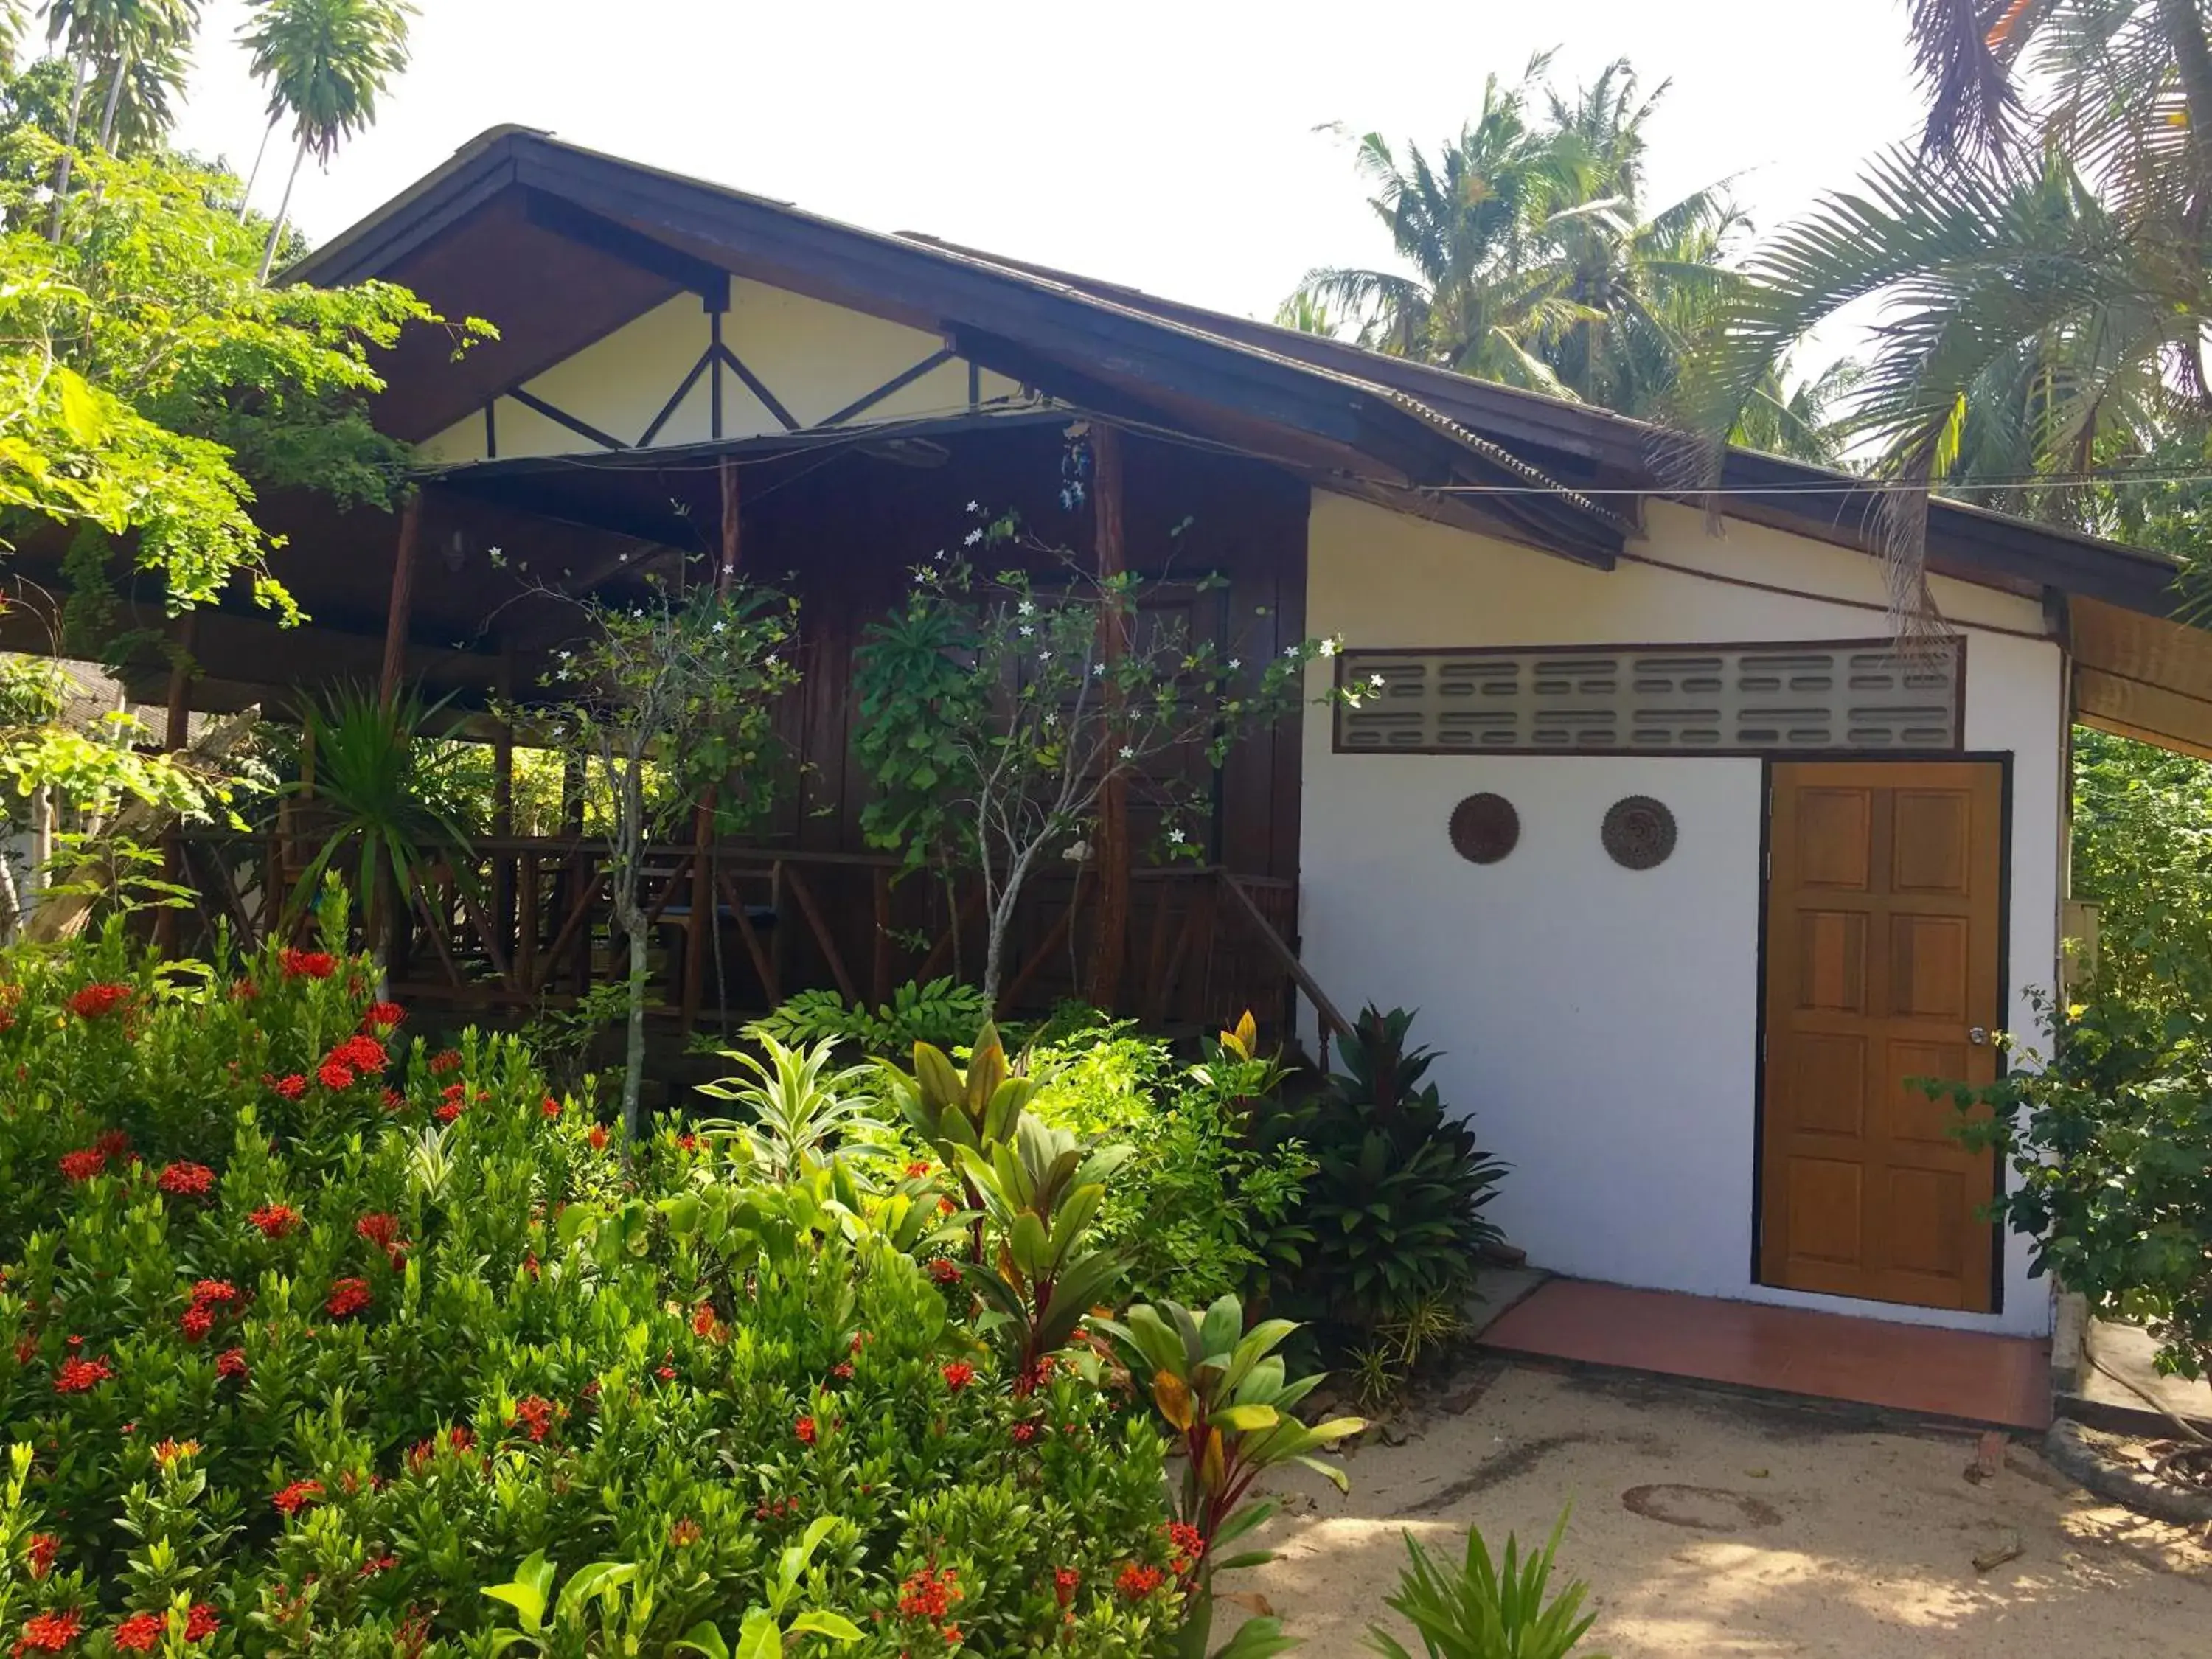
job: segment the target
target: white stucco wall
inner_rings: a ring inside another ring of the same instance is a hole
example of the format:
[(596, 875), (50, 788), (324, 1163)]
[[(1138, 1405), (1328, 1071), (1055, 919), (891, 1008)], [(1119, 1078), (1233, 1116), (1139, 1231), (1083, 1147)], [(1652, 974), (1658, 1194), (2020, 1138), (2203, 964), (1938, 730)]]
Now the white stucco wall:
[[(1448, 1053), (1431, 1075), (1513, 1169), (1491, 1212), (1537, 1266), (1618, 1283), (1972, 1328), (2041, 1334), (2050, 1319), (2045, 1282), (2028, 1280), (2021, 1241), (2006, 1240), (2001, 1313), (1970, 1316), (1770, 1289), (1752, 1283), (1762, 769), (1757, 758), (1336, 754), (1329, 717), (1317, 711), (1304, 725), (1301, 953), (1339, 1005), (1419, 1007), (1414, 1036)], [(1626, 562), (1610, 574), (1317, 492), (1310, 530), (1308, 628), (1355, 648), (1864, 639), (1884, 632), (1877, 562), (1851, 552), (1735, 520), (1717, 539), (1693, 510), (1656, 504), (1634, 553), (1824, 598), (1792, 598)], [(1937, 603), (1967, 636), (1966, 746), (2013, 756), (2008, 985), (2014, 1029), (2033, 1030), (2026, 992), (2052, 984), (2057, 949), (2063, 700), (2062, 652), (2044, 633), (2037, 602), (1938, 579)], [(1625, 871), (1601, 849), (1597, 830), (1606, 807), (1632, 793), (1662, 799), (1680, 826), (1676, 853), (1654, 871)], [(1481, 789), (1507, 795), (1522, 818), (1519, 846), (1504, 862), (1478, 867), (1452, 852), (1445, 826), (1455, 802)]]
[[(731, 307), (723, 319), (723, 340), (802, 427), (815, 425), (941, 350), (939, 337), (756, 282), (733, 278)], [(531, 379), (524, 390), (624, 443), (637, 444), (710, 343), (710, 322), (697, 295), (685, 294), (669, 300)], [(854, 417), (860, 426), (957, 414), (969, 407), (968, 364), (957, 359), (938, 366)], [(599, 452), (593, 441), (507, 396), (496, 399), (494, 417), (499, 459)], [(781, 433), (785, 427), (726, 368), (722, 375), (725, 439)], [(711, 438), (711, 386), (702, 374), (654, 437), (653, 448), (707, 441)], [(455, 464), (486, 459), (484, 423), (480, 410), (422, 442), (416, 452), (425, 462)], [(983, 370), (975, 390), (982, 403), (1019, 398), (1019, 383)]]

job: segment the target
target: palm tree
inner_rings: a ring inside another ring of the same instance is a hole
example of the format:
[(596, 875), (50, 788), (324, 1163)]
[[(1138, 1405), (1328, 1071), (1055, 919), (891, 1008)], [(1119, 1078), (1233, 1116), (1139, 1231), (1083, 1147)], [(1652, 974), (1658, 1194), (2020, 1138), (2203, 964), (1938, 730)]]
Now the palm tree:
[(110, 62), (109, 83), (98, 140), (100, 149), (112, 151), (118, 110), (135, 64), (143, 60), (159, 61), (166, 58), (181, 68), (182, 49), (198, 31), (199, 0), (106, 0), (112, 22), (106, 44)]
[(294, 160), (262, 258), (260, 276), (265, 282), (289, 216), (289, 202), (301, 166), (311, 151), (325, 167), (341, 142), (374, 123), (376, 100), (408, 63), (407, 25), (416, 9), (405, 0), (261, 0), (258, 14), (240, 33), (240, 40), (249, 47), (253, 76), (269, 87), (270, 125), (289, 115), (296, 140)]
[(1683, 378), (1678, 418), (1708, 441), (1734, 424), (1796, 341), (1848, 305), (1875, 310), (1872, 359), (1846, 401), (1845, 430), (1887, 480), (1882, 516), (1902, 623), (1933, 616), (1922, 570), (1927, 490), (1941, 488), (2015, 509), (2080, 521), (2098, 496), (2066, 485), (2145, 452), (2169, 422), (2212, 407), (2202, 337), (2212, 318), (2207, 222), (2212, 209), (2212, 52), (2196, 0), (1914, 0), (1911, 20), (1930, 110), (1919, 151), (1892, 150), (1871, 161), (1856, 189), (1831, 195), (1752, 258), (1734, 301), (1696, 350)]
[(1632, 66), (1618, 61), (1570, 100), (1546, 91), (1549, 116), (1532, 121), (1528, 112), (1548, 60), (1539, 57), (1516, 88), (1489, 81), (1480, 114), (1433, 160), (1411, 146), (1404, 165), (1378, 134), (1359, 142), (1356, 164), (1378, 187), (1370, 200), (1408, 271), (1333, 268), (1311, 272), (1292, 301), (1354, 316), (1362, 343), (1479, 376), (1605, 405), (1634, 416), (1652, 414), (1671, 385), (1680, 353), (1732, 282), (1721, 262), (1747, 223), (1719, 185), (1696, 193), (1647, 219), (1642, 210), (1644, 125), (1667, 88), (1644, 97)]

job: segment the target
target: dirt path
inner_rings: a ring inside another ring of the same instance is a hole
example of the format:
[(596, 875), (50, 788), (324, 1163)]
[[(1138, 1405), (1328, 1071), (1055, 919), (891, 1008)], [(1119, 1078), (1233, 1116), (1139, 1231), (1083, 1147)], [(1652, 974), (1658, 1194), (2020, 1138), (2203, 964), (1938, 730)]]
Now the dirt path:
[[(2010, 1446), (2001, 1471), (1978, 1484), (1965, 1477), (1976, 1455), (1975, 1437), (1874, 1428), (1818, 1411), (1659, 1385), (1492, 1364), (1469, 1373), (1400, 1421), (1404, 1443), (1366, 1445), (1348, 1458), (1348, 1498), (1316, 1480), (1299, 1483), (1267, 1536), (1284, 1558), (1233, 1587), (1264, 1594), (1313, 1659), (1349, 1659), (1396, 1583), (1406, 1529), (1456, 1560), (1470, 1522), (1500, 1547), (1509, 1529), (1540, 1542), (1565, 1503), (1575, 1504), (1560, 1569), (1591, 1582), (1597, 1619), (1591, 1649), (1622, 1659), (1670, 1655), (1726, 1659), (1814, 1655), (1863, 1659), (2106, 1659), (2107, 1656), (2212, 1654), (2212, 1557), (2190, 1534), (2101, 1504), (2051, 1471), (2025, 1443)], [(1973, 1560), (2018, 1544), (2019, 1557), (1980, 1573)]]

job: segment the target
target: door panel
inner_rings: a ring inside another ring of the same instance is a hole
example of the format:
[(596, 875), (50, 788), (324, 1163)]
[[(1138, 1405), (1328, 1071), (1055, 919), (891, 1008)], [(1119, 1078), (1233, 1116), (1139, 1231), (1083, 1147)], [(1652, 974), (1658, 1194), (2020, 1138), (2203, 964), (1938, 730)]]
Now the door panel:
[(1982, 1311), (1990, 1309), (1994, 1229), (1975, 1213), (1993, 1193), (1993, 1157), (1965, 1151), (1948, 1132), (1955, 1110), (1909, 1086), (1908, 1079), (1937, 1077), (1979, 1084), (1995, 1080), (1996, 1050), (1968, 1033), (1998, 1026), (2003, 816), (2002, 768), (1996, 763), (1784, 763), (1771, 769), (1759, 1278), (1768, 1285), (1911, 1304)]

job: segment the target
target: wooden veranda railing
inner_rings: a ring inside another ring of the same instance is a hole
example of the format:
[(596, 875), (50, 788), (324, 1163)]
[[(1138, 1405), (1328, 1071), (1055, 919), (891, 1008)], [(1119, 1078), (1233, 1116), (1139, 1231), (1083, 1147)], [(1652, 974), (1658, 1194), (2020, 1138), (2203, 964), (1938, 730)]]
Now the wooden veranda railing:
[[(690, 1024), (751, 1017), (800, 989), (823, 988), (879, 1004), (904, 980), (975, 974), (982, 958), (981, 896), (977, 884), (901, 876), (892, 857), (732, 845), (648, 847), (641, 897), (654, 930), (649, 996), (653, 1012)], [(471, 843), (470, 866), (429, 866), (406, 896), (404, 923), (393, 930), (392, 978), (410, 995), (475, 1012), (566, 1006), (625, 971), (609, 888), (610, 843), (587, 837), (482, 836)], [(1315, 1008), (1324, 1040), (1347, 1029), (1343, 1017), (1297, 958), (1297, 884), (1203, 865), (1133, 871), (1125, 970), (1115, 1010), (1159, 1026), (1211, 1027), (1249, 1008), (1278, 1041), (1294, 1032), (1300, 995)], [(1000, 1012), (1041, 1012), (1085, 987), (1097, 917), (1088, 868), (1056, 871), (1031, 883), (1012, 929)], [(297, 867), (279, 840), (194, 831), (179, 838), (183, 879), (197, 894), (195, 917), (203, 939), (222, 924), (236, 938), (258, 942), (271, 925), (301, 927), (289, 888)], [(694, 940), (695, 907), (708, 913), (707, 931)]]

